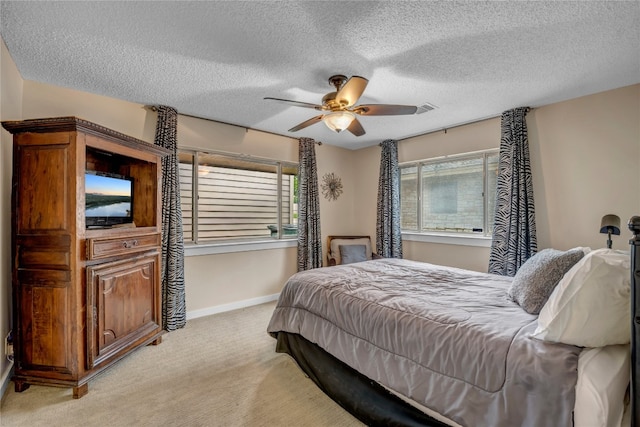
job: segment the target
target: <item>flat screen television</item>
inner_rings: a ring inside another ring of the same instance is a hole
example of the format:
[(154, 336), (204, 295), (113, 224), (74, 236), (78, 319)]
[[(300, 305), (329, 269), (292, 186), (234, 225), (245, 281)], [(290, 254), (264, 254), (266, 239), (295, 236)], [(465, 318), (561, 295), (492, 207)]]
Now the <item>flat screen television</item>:
[(133, 222), (133, 218), (132, 214), (133, 210), (133, 183), (130, 178), (115, 174), (91, 171), (87, 171), (85, 175), (85, 222), (87, 228), (104, 228)]

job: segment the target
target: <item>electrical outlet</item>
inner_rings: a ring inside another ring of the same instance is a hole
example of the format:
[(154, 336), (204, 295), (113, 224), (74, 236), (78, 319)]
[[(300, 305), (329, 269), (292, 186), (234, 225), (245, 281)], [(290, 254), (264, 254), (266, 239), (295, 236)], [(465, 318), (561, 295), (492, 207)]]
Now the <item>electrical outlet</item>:
[(9, 331), (9, 332), (5, 339), (5, 353), (7, 360), (12, 361), (13, 361), (14, 357), (13, 342), (12, 331)]

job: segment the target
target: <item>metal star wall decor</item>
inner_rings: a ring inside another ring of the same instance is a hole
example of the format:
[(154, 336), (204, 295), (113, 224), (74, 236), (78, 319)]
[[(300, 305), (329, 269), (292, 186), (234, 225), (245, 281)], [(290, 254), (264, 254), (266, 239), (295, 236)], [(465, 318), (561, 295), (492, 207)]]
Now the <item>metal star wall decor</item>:
[(330, 201), (337, 200), (340, 195), (343, 191), (343, 187), (341, 182), (341, 178), (331, 172), (332, 173), (327, 173), (323, 176), (321, 188), (323, 194), (326, 199)]

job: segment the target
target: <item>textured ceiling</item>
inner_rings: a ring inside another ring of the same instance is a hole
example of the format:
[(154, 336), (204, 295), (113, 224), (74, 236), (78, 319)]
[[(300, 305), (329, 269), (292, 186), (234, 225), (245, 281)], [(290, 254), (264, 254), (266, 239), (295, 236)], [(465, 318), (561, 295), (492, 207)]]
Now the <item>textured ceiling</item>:
[[(354, 149), (374, 145), (387, 138), (400, 139), (494, 116), (515, 106), (539, 106), (640, 82), (640, 1), (609, 1), (469, 2), (259, 1), (21, 2), (1, 1), (1, 34), (23, 78), (144, 104), (173, 105), (181, 113), (293, 137), (310, 137), (322, 142)], [(327, 80), (332, 74), (359, 75), (370, 81), (358, 103), (431, 104), (438, 108), (426, 113), (407, 116), (360, 117), (366, 134), (358, 138), (347, 132), (336, 134), (320, 123), (292, 134), (286, 130), (318, 114), (316, 111), (262, 99), (274, 97), (319, 104), (323, 95), (333, 90)]]

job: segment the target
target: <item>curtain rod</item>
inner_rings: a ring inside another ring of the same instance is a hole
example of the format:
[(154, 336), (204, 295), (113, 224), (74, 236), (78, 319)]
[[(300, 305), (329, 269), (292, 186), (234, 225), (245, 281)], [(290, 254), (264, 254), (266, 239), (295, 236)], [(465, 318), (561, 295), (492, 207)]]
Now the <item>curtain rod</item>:
[[(467, 122), (465, 122), (446, 127), (436, 130), (422, 134), (419, 134), (400, 139), (397, 141), (403, 141), (412, 138), (428, 135), (439, 132), (443, 132), (446, 134), (449, 129), (453, 129), (455, 128), (473, 124), (497, 118), (499, 118), (503, 115), (502, 114), (491, 116)], [(535, 109), (534, 107), (524, 107), (527, 113)]]
[[(461, 123), (429, 132), (415, 135), (396, 140), (399, 142), (412, 138), (433, 134), (431, 133), (442, 132), (447, 133), (447, 130), (497, 118), (503, 116), (500, 114), (479, 119), (472, 121)], [(239, 125), (225, 122), (183, 113), (178, 113), (178, 115), (227, 125), (237, 127), (244, 128), (245, 132), (249, 132), (249, 128)], [(260, 130), (256, 130), (256, 131), (292, 139), (297, 139), (295, 138), (272, 132)], [(144, 105), (143, 108), (148, 109), (152, 111), (157, 112), (156, 106), (152, 105)], [(534, 107), (525, 107), (527, 113), (535, 109)], [(324, 143), (320, 141), (315, 141), (316, 144), (320, 146)], [(382, 143), (379, 144), (381, 147)]]
[[(231, 126), (243, 128), (246, 132), (249, 131), (249, 128), (239, 125), (220, 121), (188, 114), (182, 113), (177, 114), (187, 117), (203, 120), (211, 122), (223, 124)], [(268, 131), (260, 130), (255, 130), (256, 132), (260, 132), (273, 135), (293, 139), (298, 139), (296, 138)], [(142, 108), (148, 109), (152, 111), (157, 112), (157, 107), (152, 105), (146, 105)], [(316, 144), (320, 146), (323, 144), (321, 141), (315, 141)]]
[[(197, 119), (226, 125), (245, 129), (245, 132), (249, 132), (250, 128), (236, 124), (224, 122), (217, 120), (207, 118), (188, 114), (178, 112), (178, 115)], [(297, 139), (295, 138), (273, 132), (269, 131), (250, 129), (255, 131), (273, 135), (293, 139)], [(153, 105), (144, 105), (142, 109), (147, 109), (154, 112), (157, 112), (157, 107)]]

